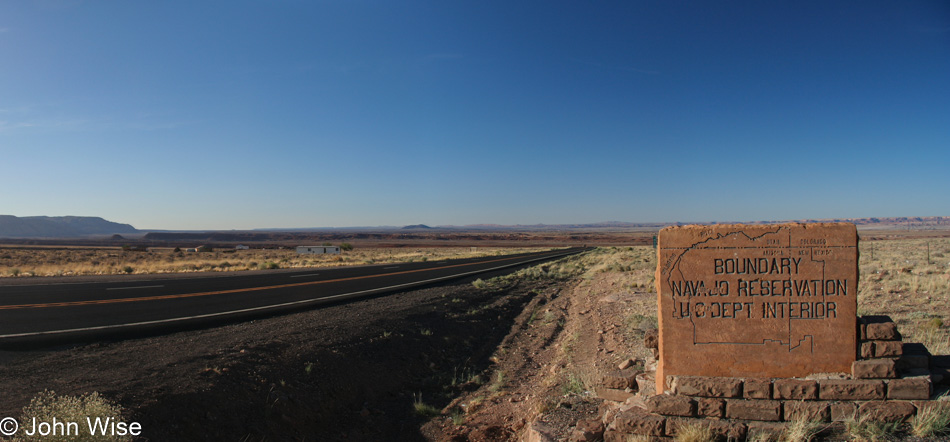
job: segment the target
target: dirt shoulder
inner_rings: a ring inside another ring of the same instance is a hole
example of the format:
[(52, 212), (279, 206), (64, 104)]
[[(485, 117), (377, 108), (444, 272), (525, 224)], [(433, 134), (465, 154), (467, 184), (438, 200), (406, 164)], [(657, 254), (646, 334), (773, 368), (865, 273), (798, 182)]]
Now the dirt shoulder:
[[(644, 248), (600, 249), (588, 255), (541, 267), (547, 273), (541, 275), (524, 272), (518, 276), (527, 280), (550, 278), (560, 279), (559, 290), (539, 294), (528, 303), (493, 356), (492, 376), (477, 390), (463, 394), (443, 410), (449, 416), (432, 420), (423, 427), (424, 434), (431, 440), (507, 441), (522, 438), (533, 422), (553, 440), (566, 440), (578, 420), (600, 417), (602, 401), (593, 393), (604, 375), (631, 358), (637, 363), (647, 363), (653, 356), (643, 345), (644, 332), (656, 327), (656, 296), (652, 289), (653, 249)], [(505, 281), (500, 279), (487, 289), (504, 290)]]

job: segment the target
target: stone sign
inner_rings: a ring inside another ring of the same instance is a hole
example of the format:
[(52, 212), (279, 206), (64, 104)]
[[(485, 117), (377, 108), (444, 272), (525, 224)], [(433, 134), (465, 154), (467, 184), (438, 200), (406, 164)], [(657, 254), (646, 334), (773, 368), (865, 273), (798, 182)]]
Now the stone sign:
[(665, 228), (659, 232), (656, 284), (658, 290), (659, 358), (657, 369), (657, 394), (669, 388), (667, 376), (686, 375), (763, 378), (802, 377), (815, 373), (849, 373), (857, 353), (857, 235), (855, 225), (848, 223), (819, 223), (811, 224), (686, 226)]

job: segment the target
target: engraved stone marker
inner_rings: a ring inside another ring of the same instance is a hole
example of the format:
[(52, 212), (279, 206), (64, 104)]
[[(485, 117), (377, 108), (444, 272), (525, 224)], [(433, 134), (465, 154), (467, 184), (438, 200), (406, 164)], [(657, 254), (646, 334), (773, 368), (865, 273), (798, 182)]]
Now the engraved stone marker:
[(659, 233), (656, 284), (658, 289), (659, 357), (657, 369), (657, 394), (669, 388), (666, 376), (685, 375), (741, 377), (803, 377), (813, 373), (850, 372), (857, 353), (856, 318), (857, 274), (857, 235), (855, 225), (848, 223), (820, 223), (812, 224), (683, 226), (663, 228)]

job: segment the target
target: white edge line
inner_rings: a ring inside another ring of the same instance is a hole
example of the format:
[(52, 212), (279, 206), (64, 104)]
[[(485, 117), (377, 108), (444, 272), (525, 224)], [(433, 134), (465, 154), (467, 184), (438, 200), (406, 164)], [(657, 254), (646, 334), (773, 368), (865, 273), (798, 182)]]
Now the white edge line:
[(106, 288), (105, 290), (109, 291), (112, 290), (124, 290), (137, 289), (156, 288), (160, 288), (165, 286), (163, 285), (151, 285), (147, 286), (138, 286), (122, 287), (118, 287)]
[(450, 279), (512, 267), (536, 261), (566, 256), (566, 254), (537, 258), (517, 263), (513, 263), (487, 269), (474, 271), (425, 280), (391, 286), (310, 299), (250, 308), (192, 316), (140, 322), (89, 327), (72, 329), (0, 335), (0, 339), (34, 336), (40, 336), (88, 331), (92, 331), (176, 322), (197, 319), (209, 318), (234, 314), (265, 310), (339, 298), (356, 296), (373, 292), (384, 291), (407, 286), (422, 285), (442, 280)]

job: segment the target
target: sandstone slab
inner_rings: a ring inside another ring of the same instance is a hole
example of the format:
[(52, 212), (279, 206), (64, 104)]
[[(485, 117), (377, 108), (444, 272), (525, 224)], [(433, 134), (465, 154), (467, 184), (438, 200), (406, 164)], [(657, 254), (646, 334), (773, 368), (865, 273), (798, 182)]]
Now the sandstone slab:
[(887, 382), (887, 399), (892, 400), (924, 400), (929, 399), (932, 391), (932, 384), (929, 376), (918, 377), (899, 379), (892, 379)]
[(873, 421), (888, 422), (902, 422), (913, 416), (916, 412), (916, 408), (911, 402), (905, 401), (869, 401), (860, 405), (858, 409), (858, 413), (861, 418)]
[(780, 421), (782, 418), (782, 402), (773, 400), (756, 400), (730, 399), (726, 401), (726, 417), (732, 419), (752, 420), (761, 421)]
[(695, 404), (693, 400), (686, 396), (670, 395), (663, 394), (650, 397), (645, 400), (646, 410), (650, 412), (666, 416), (677, 416), (690, 417), (695, 414)]
[(785, 421), (790, 421), (801, 420), (823, 422), (828, 422), (831, 416), (829, 403), (825, 401), (786, 401), (783, 405), (783, 416)]
[(831, 420), (834, 422), (845, 422), (852, 421), (857, 419), (857, 405), (853, 402), (833, 402), (830, 406)]
[(664, 436), (666, 420), (666, 418), (661, 416), (655, 415), (638, 408), (631, 409), (618, 414), (611, 425), (613, 429), (622, 434), (657, 436)]
[(602, 399), (619, 402), (624, 402), (635, 394), (634, 392), (623, 389), (617, 389), (601, 387), (594, 387), (594, 392), (596, 396)]
[(617, 389), (636, 388), (636, 384), (635, 380), (640, 371), (634, 368), (626, 368), (628, 369), (614, 370), (606, 374), (602, 379), (601, 386), (608, 388)]
[(874, 343), (874, 348), (873, 357), (877, 358), (898, 357), (902, 355), (903, 347), (903, 343), (900, 341), (870, 341)]
[(801, 379), (778, 379), (773, 382), (774, 388), (774, 399), (813, 400), (818, 399), (818, 382), (815, 380)]
[(857, 379), (891, 379), (897, 377), (896, 360), (892, 359), (872, 359), (868, 360), (863, 360), (855, 361), (852, 366), (852, 376)]
[(725, 409), (725, 402), (723, 399), (715, 398), (696, 398), (696, 412), (698, 416), (720, 418), (724, 417)]
[(885, 397), (885, 383), (881, 380), (854, 380), (824, 379), (819, 381), (819, 399), (824, 400), (883, 400)]
[(742, 380), (735, 378), (700, 376), (675, 376), (670, 384), (675, 394), (691, 396), (727, 398), (736, 398), (741, 397), (742, 385)]
[(865, 335), (864, 339), (871, 340), (900, 340), (901, 336), (897, 329), (896, 325), (889, 317), (883, 316), (870, 316), (864, 318), (865, 326)]
[(657, 369), (657, 393), (663, 393), (667, 376), (681, 375), (777, 378), (802, 377), (818, 372), (849, 372), (858, 352), (856, 306), (857, 284), (857, 234), (853, 224), (843, 223), (807, 224), (682, 226), (665, 228), (659, 232), (657, 276), (659, 315), (659, 359)]
[(761, 379), (751, 378), (743, 380), (743, 397), (747, 399), (771, 399), (772, 383), (770, 379)]

